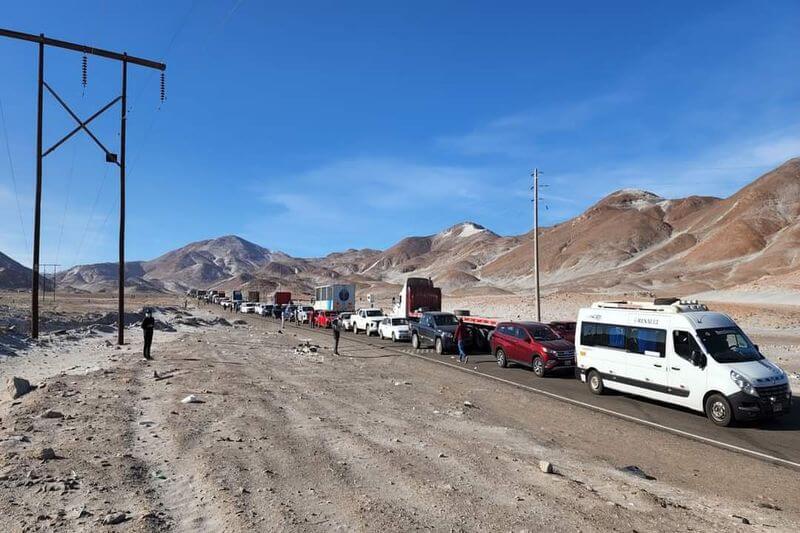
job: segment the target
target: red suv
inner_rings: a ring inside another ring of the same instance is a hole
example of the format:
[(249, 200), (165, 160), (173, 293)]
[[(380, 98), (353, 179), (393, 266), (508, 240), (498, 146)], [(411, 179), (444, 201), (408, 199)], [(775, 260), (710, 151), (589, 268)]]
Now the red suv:
[(537, 376), (542, 377), (549, 372), (562, 369), (568, 369), (573, 370), (575, 366), (575, 348), (573, 344), (557, 335), (550, 327), (544, 324), (533, 322), (505, 322), (497, 325), (490, 342), (492, 351), (496, 358), (497, 364), (501, 367), (505, 367), (510, 363), (522, 364), (531, 367)]
[(317, 327), (324, 328), (328, 328), (332, 327), (332, 322), (338, 315), (338, 313), (331, 311), (316, 311), (314, 316), (314, 320)]

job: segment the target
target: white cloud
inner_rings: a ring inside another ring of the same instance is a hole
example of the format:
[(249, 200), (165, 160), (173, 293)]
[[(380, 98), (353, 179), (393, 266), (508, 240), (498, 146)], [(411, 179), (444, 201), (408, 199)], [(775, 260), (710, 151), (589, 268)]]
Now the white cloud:
[(444, 148), (468, 155), (496, 155), (514, 158), (530, 158), (546, 149), (548, 135), (577, 130), (631, 102), (634, 96), (631, 92), (620, 90), (619, 91), (597, 94), (578, 101), (553, 102), (547, 105), (500, 117), (463, 134), (439, 137), (435, 140), (436, 144)]

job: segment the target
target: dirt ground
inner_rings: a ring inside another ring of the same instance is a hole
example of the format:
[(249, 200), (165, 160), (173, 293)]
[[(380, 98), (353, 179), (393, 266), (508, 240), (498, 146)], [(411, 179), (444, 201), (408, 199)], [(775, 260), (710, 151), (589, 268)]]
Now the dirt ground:
[[(134, 326), (129, 332), (130, 345), (116, 348), (114, 332), (98, 331), (64, 340), (61, 334), (0, 360), (0, 375), (25, 377), (39, 387), (16, 400), (0, 397), (0, 531), (86, 531), (91, 530), (148, 531), (515, 530), (576, 531), (795, 531), (800, 515), (800, 485), (797, 472), (572, 406), (424, 361), (344, 341), (341, 358), (331, 355), (329, 334), (289, 330), (281, 334), (272, 320), (224, 314), (216, 308), (190, 309), (188, 314), (174, 307), (156, 315), (174, 331), (157, 331), (152, 363), (140, 360), (140, 336)], [(538, 462), (551, 461), (555, 473), (543, 473)], [(42, 460), (44, 448), (52, 448), (57, 458)], [(180, 402), (191, 394), (201, 403)], [(215, 323), (215, 312), (229, 320)]]

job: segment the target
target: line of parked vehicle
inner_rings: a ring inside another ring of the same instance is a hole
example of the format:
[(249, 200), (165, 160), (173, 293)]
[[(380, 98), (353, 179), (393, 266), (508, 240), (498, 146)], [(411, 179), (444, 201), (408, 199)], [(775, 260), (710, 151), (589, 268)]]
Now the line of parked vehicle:
[[(792, 395), (787, 374), (761, 354), (759, 349), (729, 316), (709, 310), (704, 304), (672, 298), (643, 302), (599, 302), (580, 310), (576, 322), (554, 322), (549, 324), (473, 316), (467, 311), (441, 312), (441, 292), (427, 279), (409, 278), (389, 315), (377, 307), (338, 311), (326, 309), (337, 306), (330, 301), (308, 305), (295, 305), (287, 293), (276, 293), (273, 304), (245, 302), (238, 306), (225, 305), (225, 298), (216, 300), (224, 307), (323, 328), (331, 327), (333, 320), (339, 319), (342, 330), (377, 336), (397, 342), (410, 342), (414, 349), (433, 348), (437, 354), (453, 353), (456, 348), (454, 333), (460, 321), (463, 327), (466, 352), (474, 354), (492, 354), (499, 366), (519, 365), (529, 367), (539, 378), (555, 372), (573, 372), (596, 395), (610, 389), (685, 407), (703, 413), (715, 424), (728, 427), (732, 422), (775, 417), (789, 413), (792, 405)], [(327, 295), (332, 291), (318, 290), (317, 295)], [(432, 307), (418, 306), (421, 301)], [(346, 300), (355, 300), (348, 292)]]

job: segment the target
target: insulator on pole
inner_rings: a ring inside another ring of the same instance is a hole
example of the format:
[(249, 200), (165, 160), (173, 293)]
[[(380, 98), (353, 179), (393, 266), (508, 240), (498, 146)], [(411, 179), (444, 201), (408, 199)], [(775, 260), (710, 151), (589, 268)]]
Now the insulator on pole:
[(87, 84), (87, 75), (88, 63), (88, 59), (86, 54), (85, 53), (82, 57), (82, 85), (84, 89), (86, 88)]
[(166, 99), (165, 75), (165, 74), (162, 70), (160, 77), (160, 99), (163, 103)]

